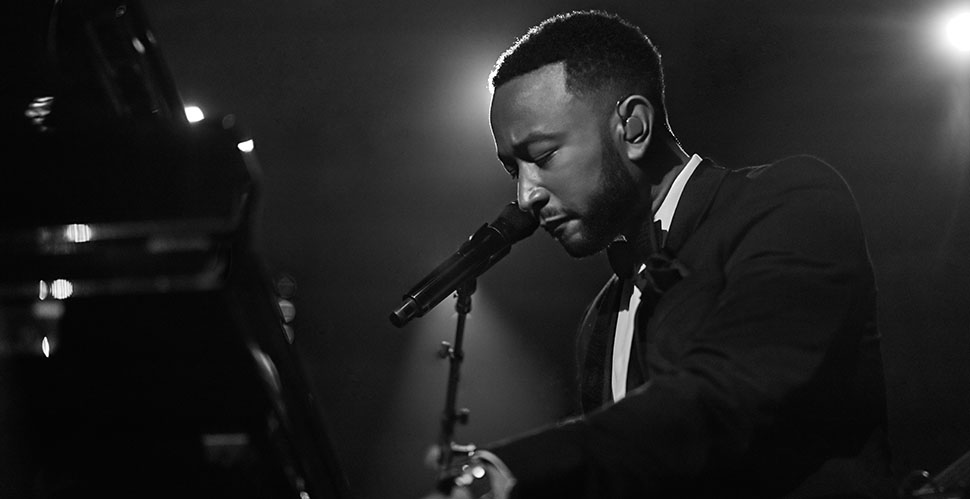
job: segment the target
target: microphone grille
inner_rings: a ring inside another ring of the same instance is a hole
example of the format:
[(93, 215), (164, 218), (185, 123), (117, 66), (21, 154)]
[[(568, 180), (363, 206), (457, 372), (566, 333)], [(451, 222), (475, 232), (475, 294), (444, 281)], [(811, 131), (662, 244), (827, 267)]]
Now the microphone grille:
[(539, 226), (538, 220), (529, 213), (519, 209), (517, 203), (513, 201), (505, 206), (501, 213), (491, 225), (496, 229), (512, 244), (531, 235)]

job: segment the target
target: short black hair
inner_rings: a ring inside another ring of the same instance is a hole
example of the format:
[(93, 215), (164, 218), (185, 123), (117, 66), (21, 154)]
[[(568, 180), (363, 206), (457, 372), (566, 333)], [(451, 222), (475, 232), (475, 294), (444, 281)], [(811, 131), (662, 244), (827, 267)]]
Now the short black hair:
[(602, 90), (614, 90), (617, 99), (636, 93), (647, 97), (656, 109), (658, 122), (666, 124), (663, 74), (659, 50), (638, 27), (615, 14), (599, 10), (566, 12), (552, 17), (534, 26), (499, 57), (490, 76), (490, 88), (494, 89), (515, 78), (550, 64), (564, 62), (567, 89), (575, 95), (586, 96)]

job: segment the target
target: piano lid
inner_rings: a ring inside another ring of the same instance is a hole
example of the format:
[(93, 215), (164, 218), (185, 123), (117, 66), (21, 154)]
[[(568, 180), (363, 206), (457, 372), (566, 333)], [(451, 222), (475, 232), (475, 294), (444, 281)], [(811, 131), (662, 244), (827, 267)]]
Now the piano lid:
[(215, 255), (230, 241), (247, 240), (258, 188), (259, 166), (252, 149), (240, 146), (250, 139), (239, 132), (234, 119), (211, 119), (192, 124), (187, 120), (179, 94), (139, 2), (108, 0), (64, 0), (53, 2), (17, 2), (6, 22), (14, 33), (22, 35), (12, 60), (13, 89), (4, 97), (3, 120), (10, 125), (8, 157), (0, 184), (0, 297), (18, 295), (54, 274), (88, 283), (76, 290), (127, 292), (155, 287), (154, 273), (174, 274), (160, 285), (212, 286), (227, 265)]
[(258, 166), (252, 151), (239, 145), (250, 139), (239, 132), (233, 119), (211, 119), (189, 124), (180, 97), (139, 2), (112, 0), (63, 0), (55, 2), (16, 2), (26, 18), (15, 24), (18, 30), (42, 29), (43, 37), (33, 32), (20, 39), (10, 74), (17, 83), (5, 99), (3, 121), (10, 125), (8, 159), (0, 186), (0, 226), (8, 232), (15, 229), (68, 224), (121, 224), (131, 228), (132, 222), (200, 219), (219, 220), (232, 227), (243, 223), (254, 201)]
[(258, 163), (232, 120), (216, 119), (191, 124), (138, 1), (58, 0), (17, 2), (5, 7), (1, 28), (17, 40), (4, 46), (11, 55), (4, 74), (11, 83), (1, 96), (7, 158), (0, 170), (0, 434), (0, 497), (41, 499), (85, 496), (327, 499), (344, 497), (346, 485), (317, 406), (281, 320), (279, 304), (249, 239), (258, 185)]

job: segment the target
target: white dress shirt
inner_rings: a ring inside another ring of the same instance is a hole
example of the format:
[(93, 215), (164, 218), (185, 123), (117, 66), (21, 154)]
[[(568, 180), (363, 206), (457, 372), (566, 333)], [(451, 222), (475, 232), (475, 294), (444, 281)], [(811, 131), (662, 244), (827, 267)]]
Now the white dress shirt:
[[(622, 292), (621, 303), (628, 303), (627, 307), (619, 310), (617, 318), (613, 348), (611, 386), (614, 401), (618, 401), (625, 397), (629, 362), (635, 328), (634, 316), (641, 299), (641, 293), (631, 280)], [(700, 156), (694, 154), (674, 180), (662, 203), (654, 215), (654, 221), (660, 220), (663, 231), (668, 230), (686, 183), (702, 160)], [(638, 271), (644, 270), (642, 266)]]

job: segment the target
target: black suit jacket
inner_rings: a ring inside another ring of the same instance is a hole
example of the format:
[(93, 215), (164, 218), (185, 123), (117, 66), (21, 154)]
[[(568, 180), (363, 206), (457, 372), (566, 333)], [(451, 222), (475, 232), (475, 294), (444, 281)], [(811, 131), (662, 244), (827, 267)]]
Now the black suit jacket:
[[(497, 444), (491, 448), (517, 476), (513, 497), (890, 497), (893, 491), (885, 433), (886, 411), (879, 341), (875, 325), (875, 284), (858, 211), (848, 186), (832, 168), (813, 157), (800, 156), (761, 166), (728, 170), (704, 160), (687, 183), (668, 234), (667, 245), (689, 274), (654, 301), (647, 300), (649, 319), (638, 326), (635, 361), (640, 363), (647, 381), (614, 405), (609, 399), (607, 371), (622, 280), (613, 276), (588, 309), (579, 333), (581, 371), (585, 401), (606, 400), (602, 407), (585, 407), (585, 417)], [(605, 351), (588, 348), (597, 341), (609, 346)], [(594, 387), (589, 380), (607, 380)]]

